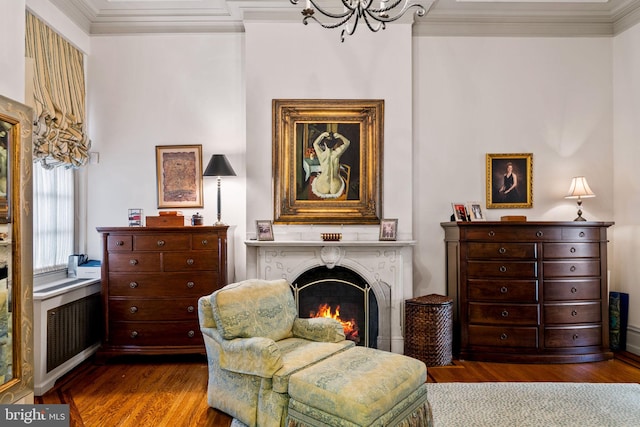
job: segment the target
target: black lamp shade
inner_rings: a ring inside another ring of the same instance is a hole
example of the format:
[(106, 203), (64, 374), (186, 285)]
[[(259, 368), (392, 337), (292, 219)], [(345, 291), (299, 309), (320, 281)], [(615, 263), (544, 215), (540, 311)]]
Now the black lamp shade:
[(236, 176), (236, 174), (225, 155), (221, 154), (213, 154), (202, 176)]

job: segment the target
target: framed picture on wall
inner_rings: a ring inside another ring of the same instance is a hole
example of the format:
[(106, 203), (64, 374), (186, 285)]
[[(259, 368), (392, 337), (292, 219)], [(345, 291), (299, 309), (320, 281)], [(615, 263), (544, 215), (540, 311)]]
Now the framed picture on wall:
[(256, 220), (256, 226), (257, 240), (262, 241), (273, 241), (274, 237), (272, 223), (270, 220)]
[(203, 208), (202, 145), (164, 145), (156, 147), (156, 164), (157, 180), (158, 208)]
[(486, 154), (486, 192), (487, 208), (491, 209), (498, 208), (532, 208), (532, 163), (533, 153), (521, 153), (519, 154)]
[(384, 100), (326, 100), (322, 99), (302, 100), (275, 99), (272, 104), (273, 124), (274, 223), (301, 224), (379, 224), (381, 218), (382, 184), (382, 149), (384, 106)]

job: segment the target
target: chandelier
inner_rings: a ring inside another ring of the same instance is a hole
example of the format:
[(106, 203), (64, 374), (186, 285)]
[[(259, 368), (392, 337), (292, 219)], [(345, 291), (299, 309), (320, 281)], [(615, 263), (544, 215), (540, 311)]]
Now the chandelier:
[[(425, 15), (426, 9), (421, 5), (409, 0), (340, 0), (343, 6), (343, 11), (340, 13), (333, 13), (323, 9), (318, 5), (317, 0), (306, 0), (306, 7), (302, 10), (303, 22), (306, 26), (309, 20), (314, 20), (324, 28), (333, 29), (344, 25), (341, 35), (341, 41), (344, 42), (345, 36), (354, 34), (361, 18), (372, 32), (386, 29), (386, 23), (395, 21), (399, 19), (411, 8), (416, 8), (415, 14), (420, 17)], [(327, 22), (323, 22), (314, 15), (316, 11), (333, 21)], [(391, 16), (388, 13), (401, 4), (402, 5), (395, 15)], [(300, 0), (290, 0), (292, 4), (297, 5)], [(374, 1), (378, 4), (379, 7), (374, 7)]]

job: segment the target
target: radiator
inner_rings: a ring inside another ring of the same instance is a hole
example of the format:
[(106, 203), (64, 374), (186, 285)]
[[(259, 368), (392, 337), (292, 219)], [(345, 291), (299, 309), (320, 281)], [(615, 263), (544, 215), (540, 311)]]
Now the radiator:
[(94, 294), (66, 304), (47, 310), (47, 355), (46, 371), (49, 372), (66, 362), (84, 350), (100, 342), (101, 322), (101, 303), (99, 294)]

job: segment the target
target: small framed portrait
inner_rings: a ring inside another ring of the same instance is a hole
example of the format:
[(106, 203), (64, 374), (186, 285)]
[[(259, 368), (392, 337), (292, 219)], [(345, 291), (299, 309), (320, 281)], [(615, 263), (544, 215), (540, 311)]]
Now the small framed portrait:
[(257, 220), (256, 223), (257, 240), (262, 241), (273, 241), (274, 239), (273, 228), (271, 220)]
[(142, 214), (143, 210), (138, 208), (131, 208), (133, 209), (128, 209), (128, 222), (130, 227), (138, 227), (142, 226)]
[(397, 229), (398, 219), (382, 219), (380, 223), (380, 229), (379, 240), (384, 241), (393, 241), (397, 240)]
[(486, 154), (486, 197), (488, 209), (503, 208), (532, 208), (533, 204), (532, 199), (533, 195), (532, 188), (532, 165), (533, 153), (520, 153), (516, 154)]
[(475, 201), (467, 202), (467, 210), (468, 216), (471, 221), (486, 221), (486, 218), (482, 210), (482, 206), (480, 202)]
[(467, 221), (468, 219), (468, 214), (466, 208), (465, 203), (452, 203), (453, 217), (455, 221)]

